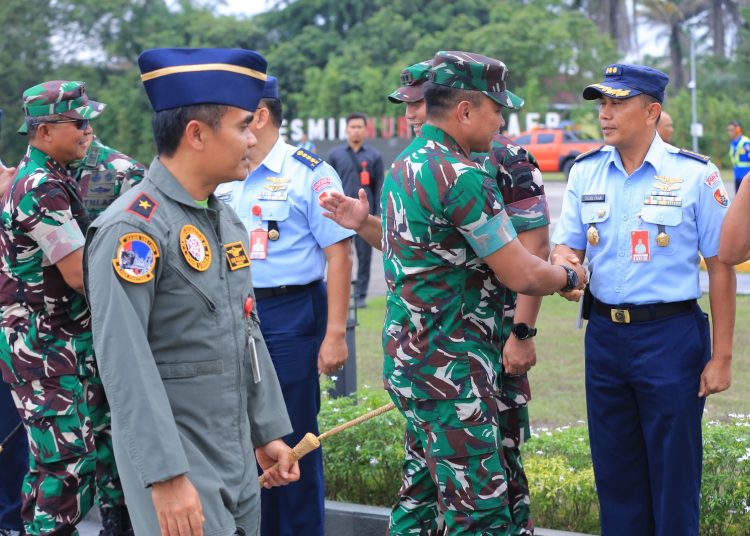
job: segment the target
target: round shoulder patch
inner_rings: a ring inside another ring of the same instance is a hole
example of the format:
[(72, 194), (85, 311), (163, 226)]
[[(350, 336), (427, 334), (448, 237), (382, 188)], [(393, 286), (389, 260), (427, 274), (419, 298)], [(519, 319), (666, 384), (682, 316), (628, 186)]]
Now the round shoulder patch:
[(153, 274), (156, 264), (156, 260), (160, 255), (158, 247), (154, 240), (146, 234), (140, 233), (128, 233), (120, 237), (116, 257), (112, 261), (115, 272), (120, 278), (132, 283), (144, 283), (153, 279)]
[(180, 248), (187, 263), (193, 268), (199, 271), (204, 271), (208, 269), (211, 263), (211, 251), (210, 246), (204, 234), (195, 226), (189, 224), (182, 227), (180, 234)]

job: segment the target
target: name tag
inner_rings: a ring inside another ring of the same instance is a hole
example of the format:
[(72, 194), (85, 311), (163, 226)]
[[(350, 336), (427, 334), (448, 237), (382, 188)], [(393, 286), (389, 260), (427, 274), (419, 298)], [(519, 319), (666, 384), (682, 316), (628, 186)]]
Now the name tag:
[(606, 194), (585, 194), (581, 196), (581, 202), (583, 203), (600, 202), (604, 202), (606, 198)]

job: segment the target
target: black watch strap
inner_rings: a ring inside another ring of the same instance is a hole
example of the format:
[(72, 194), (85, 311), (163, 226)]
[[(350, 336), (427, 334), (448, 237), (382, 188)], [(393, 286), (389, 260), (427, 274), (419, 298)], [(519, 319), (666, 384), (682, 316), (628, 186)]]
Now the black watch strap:
[(568, 292), (575, 289), (578, 286), (579, 280), (577, 272), (573, 269), (565, 265), (560, 265), (565, 269), (567, 276), (566, 284), (559, 292)]
[(525, 323), (515, 323), (512, 325), (511, 332), (516, 338), (520, 340), (525, 340), (530, 338), (536, 336), (537, 332), (537, 328), (532, 327)]

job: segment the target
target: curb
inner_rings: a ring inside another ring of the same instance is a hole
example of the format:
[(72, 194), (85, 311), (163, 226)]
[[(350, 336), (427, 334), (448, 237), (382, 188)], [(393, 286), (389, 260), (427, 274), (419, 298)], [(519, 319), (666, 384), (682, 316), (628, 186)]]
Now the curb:
[[(382, 536), (387, 532), (390, 508), (340, 502), (325, 500), (325, 536)], [(553, 530), (536, 527), (534, 532), (535, 536), (587, 536), (580, 533)]]

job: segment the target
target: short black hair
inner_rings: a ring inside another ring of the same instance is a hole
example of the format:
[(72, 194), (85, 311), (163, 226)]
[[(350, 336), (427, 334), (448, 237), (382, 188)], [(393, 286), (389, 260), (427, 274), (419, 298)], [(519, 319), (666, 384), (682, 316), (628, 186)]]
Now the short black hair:
[(282, 124), (283, 118), (283, 112), (281, 100), (277, 98), (262, 98), (258, 107), (263, 106), (268, 109), (271, 122), (275, 127), (280, 128)]
[(427, 116), (429, 117), (442, 118), (461, 101), (468, 101), (473, 105), (477, 106), (481, 105), (483, 94), (479, 91), (454, 88), (437, 84), (428, 80), (423, 84)]
[(741, 129), (743, 129), (743, 128), (740, 122), (736, 120), (732, 120), (727, 124)]
[(355, 113), (350, 113), (346, 118), (346, 125), (348, 126), (351, 120), (360, 119), (362, 119), (366, 125), (368, 120), (367, 116), (363, 113), (359, 112), (353, 112)]
[(195, 120), (205, 123), (214, 131), (218, 130), (221, 120), (230, 108), (226, 105), (210, 104), (199, 104), (186, 106), (155, 112), (152, 118), (152, 127), (158, 155), (169, 157), (174, 155), (178, 147), (186, 126), (190, 121)]

